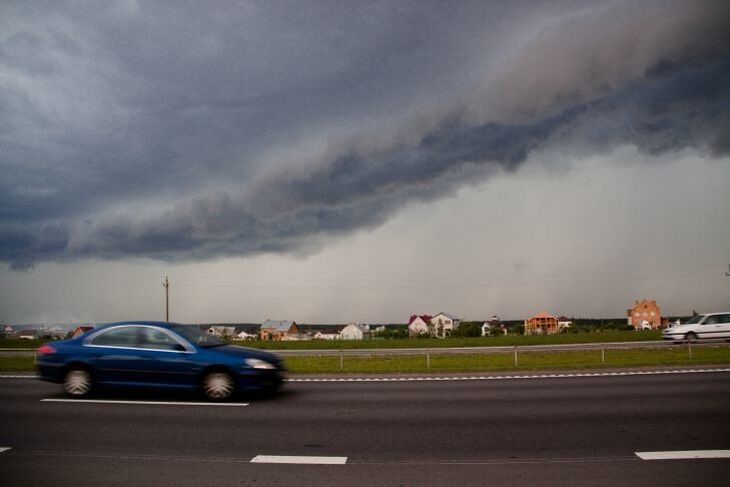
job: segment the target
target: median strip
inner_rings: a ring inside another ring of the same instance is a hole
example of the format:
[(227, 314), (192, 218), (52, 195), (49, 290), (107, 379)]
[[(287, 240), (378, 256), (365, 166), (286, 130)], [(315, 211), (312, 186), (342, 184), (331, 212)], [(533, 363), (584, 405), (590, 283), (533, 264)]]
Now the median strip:
[(346, 463), (348, 457), (309, 456), (287, 456), (265, 455), (258, 455), (252, 459), (250, 463), (284, 464), (302, 464), (325, 465), (342, 465)]
[(41, 402), (89, 403), (110, 404), (148, 405), (162, 405), (185, 406), (215, 406), (238, 407), (242, 407), (249, 406), (249, 403), (223, 403), (201, 402), (184, 402), (162, 401), (141, 401), (119, 400), (101, 400), (79, 399), (41, 399)]
[(643, 452), (635, 452), (636, 455), (643, 460), (673, 460), (696, 459), (719, 459), (730, 458), (730, 450), (691, 450), (689, 451), (665, 451)]

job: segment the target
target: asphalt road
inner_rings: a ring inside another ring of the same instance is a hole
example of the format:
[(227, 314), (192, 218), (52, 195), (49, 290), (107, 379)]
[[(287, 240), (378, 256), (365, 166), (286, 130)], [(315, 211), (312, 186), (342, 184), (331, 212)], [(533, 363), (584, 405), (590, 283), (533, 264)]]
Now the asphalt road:
[[(524, 379), (481, 381), (288, 383), (283, 393), (273, 399), (252, 401), (231, 406), (191, 405), (198, 397), (163, 394), (106, 394), (97, 399), (153, 401), (163, 404), (140, 404), (48, 402), (41, 399), (62, 399), (59, 386), (28, 379), (0, 379), (0, 448), (11, 448), (0, 454), (0, 485), (62, 485), (247, 485), (359, 485), (366, 486), (479, 485), (727, 485), (730, 474), (730, 459), (641, 460), (635, 452), (715, 450), (730, 450), (730, 372), (688, 374)], [(250, 463), (258, 455), (346, 457), (346, 465), (303, 465)]]

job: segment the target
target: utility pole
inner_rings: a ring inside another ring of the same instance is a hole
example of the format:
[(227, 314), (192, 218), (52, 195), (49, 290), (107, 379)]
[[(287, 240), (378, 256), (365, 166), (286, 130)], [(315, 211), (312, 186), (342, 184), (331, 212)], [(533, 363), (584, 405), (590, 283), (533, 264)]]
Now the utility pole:
[(165, 280), (163, 283), (163, 287), (165, 288), (165, 294), (166, 314), (166, 322), (169, 322), (169, 281), (167, 276), (166, 275)]

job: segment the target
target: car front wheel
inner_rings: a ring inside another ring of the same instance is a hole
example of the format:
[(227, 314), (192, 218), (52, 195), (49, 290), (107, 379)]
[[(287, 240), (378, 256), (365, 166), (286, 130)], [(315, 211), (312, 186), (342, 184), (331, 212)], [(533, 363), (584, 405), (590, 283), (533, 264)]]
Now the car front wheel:
[(87, 397), (91, 391), (93, 384), (93, 379), (88, 370), (81, 368), (74, 368), (67, 371), (64, 377), (63, 384), (63, 388), (67, 395), (76, 398)]
[(698, 337), (697, 336), (694, 332), (690, 332), (685, 335), (685, 339), (688, 341), (693, 342), (697, 341)]
[(207, 374), (204, 378), (202, 384), (202, 390), (208, 399), (216, 401), (224, 401), (231, 398), (235, 391), (235, 385), (233, 377), (228, 372), (216, 371)]

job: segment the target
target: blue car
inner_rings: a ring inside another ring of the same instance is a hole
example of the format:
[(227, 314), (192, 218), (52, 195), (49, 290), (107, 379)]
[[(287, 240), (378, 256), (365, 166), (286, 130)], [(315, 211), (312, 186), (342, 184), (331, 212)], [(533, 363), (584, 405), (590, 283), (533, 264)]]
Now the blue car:
[(201, 331), (197, 326), (158, 322), (124, 322), (105, 325), (76, 338), (45, 345), (38, 349), (37, 369), (41, 379), (62, 384), (65, 392), (70, 396), (78, 398), (88, 396), (97, 386), (137, 387), (202, 391), (210, 400), (221, 401), (229, 399), (240, 391), (255, 391), (272, 392), (279, 388), (284, 378), (285, 368), (280, 358), (264, 351), (229, 345), (217, 338)]

